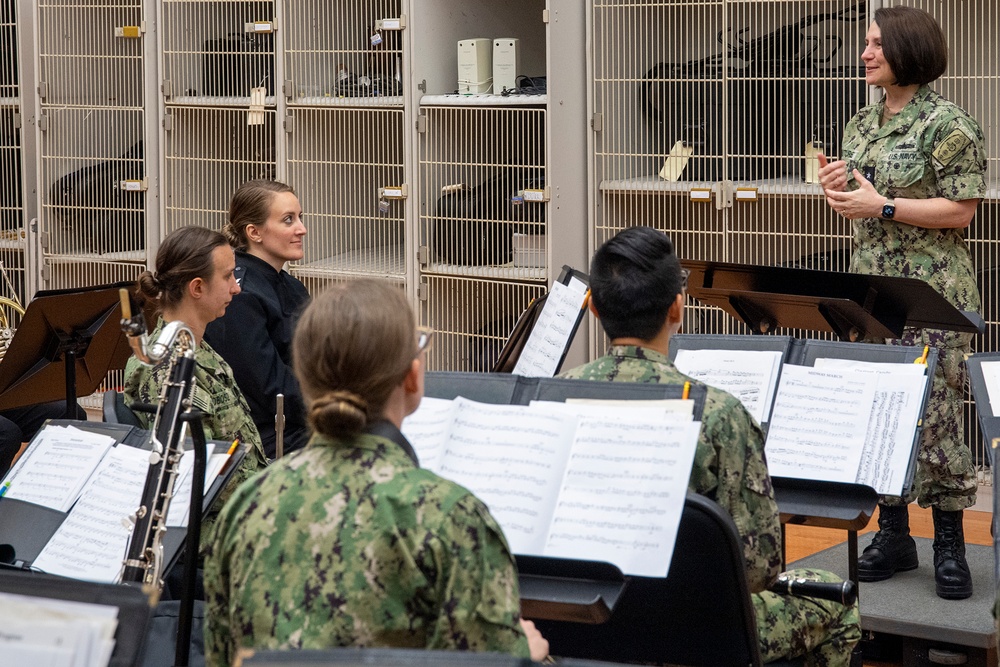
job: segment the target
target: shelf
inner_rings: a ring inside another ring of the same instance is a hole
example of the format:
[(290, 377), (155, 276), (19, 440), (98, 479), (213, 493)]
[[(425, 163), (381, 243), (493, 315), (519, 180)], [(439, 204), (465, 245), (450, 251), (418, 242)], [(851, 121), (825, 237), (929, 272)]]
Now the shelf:
[(516, 280), (525, 280), (546, 282), (547, 278), (547, 269), (543, 267), (517, 267), (512, 264), (474, 266), (437, 263), (430, 263), (423, 268), (422, 273), (427, 274), (431, 273), (441, 275), (481, 278)]
[(455, 94), (447, 94), (445, 95), (424, 95), (420, 101), (421, 106), (461, 106), (468, 107), (487, 106), (491, 107), (500, 106), (543, 106), (547, 104), (547, 95), (512, 95), (506, 96), (490, 94), (461, 95)]
[[(167, 106), (196, 106), (250, 108), (251, 103), (251, 98), (248, 96), (174, 96), (166, 100)], [(276, 97), (272, 95), (264, 98), (264, 106), (267, 108), (272, 108), (276, 106)]]
[(289, 272), (298, 277), (313, 277), (317, 278), (332, 277), (348, 278), (375, 277), (401, 281), (405, 275), (405, 255), (403, 245), (370, 248), (362, 248), (306, 263), (292, 266)]
[[(601, 192), (640, 192), (685, 194), (695, 189), (712, 189), (717, 182), (703, 181), (667, 181), (655, 175), (627, 179), (607, 180), (601, 182), (600, 187)], [(822, 190), (818, 184), (807, 184), (795, 176), (747, 182), (733, 182), (734, 188), (756, 187), (760, 195), (822, 197)]]
[(325, 96), (311, 96), (295, 98), (289, 101), (289, 105), (302, 106), (360, 107), (382, 108), (387, 107), (402, 107), (405, 99), (401, 96), (386, 96), (354, 97), (323, 95)]
[(53, 254), (45, 256), (45, 260), (53, 264), (71, 264), (83, 261), (93, 262), (94, 261), (112, 263), (125, 263), (146, 264), (146, 255), (145, 250), (135, 250), (133, 251), (123, 251), (103, 253), (87, 252), (75, 252), (68, 254)]

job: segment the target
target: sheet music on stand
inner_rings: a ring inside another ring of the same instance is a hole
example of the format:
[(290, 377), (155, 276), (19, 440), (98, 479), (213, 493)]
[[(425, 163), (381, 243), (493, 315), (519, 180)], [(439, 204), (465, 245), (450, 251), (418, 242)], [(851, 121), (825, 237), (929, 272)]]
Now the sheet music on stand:
[(923, 352), (917, 348), (808, 340), (803, 342), (786, 337), (730, 336), (678, 336), (671, 350), (679, 370), (736, 395), (765, 429), (768, 464), (772, 476), (866, 485), (885, 495), (905, 495), (912, 482), (920, 425), (929, 392), (937, 351), (929, 351), (926, 363), (913, 363)]
[[(150, 465), (149, 432), (128, 425), (58, 420), (49, 422), (36, 435), (15, 467), (0, 482), (0, 544), (10, 546), (14, 567), (86, 581), (118, 584), (131, 528), (123, 523), (137, 510)], [(163, 538), (165, 574), (179, 557), (185, 542), (193, 453), (187, 450), (182, 457), (175, 495), (167, 520), (167, 531)], [(227, 455), (211, 455), (215, 444), (207, 443), (208, 461), (203, 508), (209, 508), (246, 453), (238, 449), (232, 456), (232, 464), (222, 471)], [(62, 479), (69, 493), (46, 482), (49, 476)]]
[(559, 371), (585, 312), (589, 294), (588, 275), (564, 265), (561, 275), (554, 282), (549, 292), (531, 303), (519, 319), (504, 346), (492, 371), (497, 372), (509, 372), (526, 377), (554, 377)]

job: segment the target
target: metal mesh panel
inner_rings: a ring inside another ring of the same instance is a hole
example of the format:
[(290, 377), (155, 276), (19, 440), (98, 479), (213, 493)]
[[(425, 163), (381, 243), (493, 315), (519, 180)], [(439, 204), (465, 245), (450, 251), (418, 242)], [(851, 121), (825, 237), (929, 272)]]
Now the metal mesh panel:
[(169, 104), (203, 104), (248, 106), (251, 101), (251, 89), (264, 88), (264, 97), (260, 102), (272, 107), (275, 103), (274, 46), (274, 5), (271, 1), (217, 0), (203, 2), (187, 0), (164, 0), (162, 4), (164, 89)]
[[(989, 0), (958, 2), (926, 0), (858, 4), (851, 0), (732, 0), (636, 3), (618, 0), (594, 3), (594, 95), (598, 124), (595, 161), (598, 190), (595, 247), (627, 225), (649, 225), (669, 232), (683, 258), (844, 270), (849, 250), (851, 227), (828, 211), (817, 184), (806, 183), (805, 143), (810, 142), (836, 157), (844, 123), (868, 100), (859, 61), (871, 16), (870, 4), (917, 6), (935, 15), (947, 35), (951, 58), (947, 73), (932, 86), (980, 120), (987, 138), (989, 195), (996, 199), (1000, 142), (995, 111), (1000, 91), (1000, 59), (995, 37), (1000, 27), (997, 4)], [(1000, 313), (997, 308), (1000, 237), (995, 200), (982, 203), (968, 235), (978, 273), (988, 331), (973, 342), (976, 350), (996, 350), (1000, 344)], [(746, 328), (720, 311), (690, 303), (684, 330), (697, 332), (746, 333)], [(967, 438), (982, 462), (987, 463), (971, 402), (967, 414)], [(809, 331), (782, 331), (798, 337), (825, 337)], [(594, 353), (601, 353), (607, 343), (598, 335)], [(693, 153), (685, 164), (678, 142)]]
[(545, 285), (439, 276), (427, 276), (422, 279), (422, 290), (426, 290), (426, 300), (420, 302), (419, 324), (436, 330), (434, 343), (428, 353), (428, 370), (489, 371), (520, 314), (526, 309), (532, 300), (545, 293)]
[(39, 38), (39, 74), (43, 102), (49, 104), (91, 106), (142, 107), (143, 74), (141, 26), (143, 21), (141, 0), (38, 0)]
[(290, 112), (288, 159), (289, 182), (296, 187), (305, 213), (309, 232), (303, 262), (291, 268), (297, 276), (316, 273), (354, 277), (362, 275), (401, 280), (405, 273), (404, 249), (404, 200), (384, 194), (404, 185), (403, 148), (403, 113), (401, 109), (350, 109), (295, 109)]
[(47, 185), (41, 194), (42, 205), (43, 254), (92, 258), (99, 255), (106, 260), (144, 261), (145, 193), (141, 188), (144, 177), (143, 134), (144, 113), (141, 109), (50, 107), (43, 110), (45, 130), (41, 134), (41, 182)]
[(286, 0), (287, 41), (285, 51), (286, 77), (291, 83), (291, 104), (366, 106), (376, 104), (381, 106), (402, 105), (402, 33), (398, 30), (387, 30), (379, 27), (384, 19), (398, 19), (401, 14), (401, 0), (373, 0), (346, 2), (330, 2), (326, 0)]
[[(978, 276), (983, 305), (982, 314), (987, 323), (986, 333), (973, 338), (973, 351), (1000, 351), (1000, 280), (1000, 229), (997, 204), (1000, 155), (1000, 137), (996, 112), (1000, 91), (1000, 58), (996, 37), (1000, 28), (1000, 12), (995, 2), (988, 0), (971, 0), (960, 3), (918, 0), (911, 2), (887, 2), (886, 5), (905, 5), (919, 7), (934, 15), (945, 32), (949, 48), (949, 63), (947, 73), (931, 86), (947, 98), (965, 109), (982, 125), (986, 140), (986, 154), (988, 158), (988, 199), (981, 205), (968, 231), (969, 244)], [(989, 468), (991, 457), (980, 432), (977, 412), (969, 394), (966, 403), (966, 440), (973, 449), (974, 458), (980, 467), (980, 481), (993, 483), (993, 473)]]
[(17, 105), (17, 99), (19, 95), (18, 44), (17, 35), (17, 0), (0, 0), (0, 106)]
[(247, 109), (224, 109), (182, 107), (170, 109), (164, 152), (163, 194), (165, 209), (164, 234), (185, 226), (198, 225), (220, 230), (224, 222), (230, 194), (241, 184), (251, 179), (271, 179), (275, 177), (274, 135), (275, 112), (267, 109), (258, 120)]
[(426, 272), (523, 279), (545, 280), (545, 217), (547, 205), (544, 201), (531, 201), (531, 191), (543, 200), (545, 196), (545, 110), (540, 108), (477, 108), (440, 106), (421, 108), (426, 120), (426, 131), (420, 142), (420, 223), (421, 245), (427, 248)]
[(17, 126), (18, 122), (19, 110), (18, 106), (0, 106), (0, 173), (2, 177), (0, 181), (0, 243), (18, 242), (18, 247), (23, 248), (24, 231), (23, 226), (22, 163), (22, 154), (20, 140), (20, 130)]

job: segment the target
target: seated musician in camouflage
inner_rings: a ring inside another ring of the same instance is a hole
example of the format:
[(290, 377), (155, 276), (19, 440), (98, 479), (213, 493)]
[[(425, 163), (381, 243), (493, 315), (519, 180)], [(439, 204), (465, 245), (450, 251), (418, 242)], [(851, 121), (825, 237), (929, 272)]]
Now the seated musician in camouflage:
[[(221, 233), (200, 227), (186, 227), (169, 234), (161, 244), (156, 257), (155, 272), (144, 271), (137, 280), (137, 293), (140, 301), (154, 301), (161, 316), (150, 338), (155, 340), (164, 324), (180, 320), (190, 328), (197, 342), (192, 403), (203, 415), (202, 421), (207, 439), (230, 441), (237, 439), (251, 448), (215, 506), (219, 508), (228, 495), (241, 483), (267, 464), (260, 437), (251, 417), (249, 409), (228, 365), (202, 338), (206, 325), (223, 314), (231, 299), (240, 289), (234, 278), (235, 255), (227, 240)], [(127, 361), (123, 391), (127, 402), (157, 403), (169, 366), (169, 357), (153, 367), (146, 366), (133, 357)], [(147, 429), (152, 427), (153, 415), (138, 412), (137, 416)], [(213, 519), (205, 517), (206, 529)], [(202, 545), (207, 541), (203, 530)]]
[(521, 620), (517, 571), (503, 533), (483, 503), (465, 489), (419, 467), (414, 450), (399, 431), (403, 418), (416, 409), (422, 397), (427, 333), (418, 334), (408, 302), (400, 289), (380, 282), (363, 280), (335, 286), (315, 299), (300, 318), (293, 340), (293, 367), (300, 383), (313, 435), (306, 447), (282, 458), (241, 486), (226, 505), (213, 532), (205, 564), (206, 614), (205, 646), (207, 667), (227, 667), (241, 648), (314, 649), (345, 646), (422, 648), (503, 652), (538, 660), (546, 656), (549, 646), (530, 622)]
[[(762, 431), (737, 398), (709, 386), (702, 419), (702, 425), (689, 484), (690, 490), (713, 499), (732, 516), (744, 542), (748, 579), (757, 620), (761, 653), (765, 662), (803, 656), (807, 665), (849, 665), (852, 649), (860, 638), (858, 608), (810, 598), (781, 596), (764, 590), (779, 574), (782, 544), (778, 512), (764, 455), (764, 437)], [(562, 377), (594, 380), (682, 384), (687, 381), (700, 384), (677, 371), (668, 358), (669, 338), (680, 329), (684, 304), (684, 275), (667, 235), (646, 227), (624, 229), (596, 252), (591, 265), (591, 308), (613, 344), (607, 355), (566, 373)], [(838, 581), (833, 574), (818, 571), (794, 570), (789, 575), (819, 581)]]

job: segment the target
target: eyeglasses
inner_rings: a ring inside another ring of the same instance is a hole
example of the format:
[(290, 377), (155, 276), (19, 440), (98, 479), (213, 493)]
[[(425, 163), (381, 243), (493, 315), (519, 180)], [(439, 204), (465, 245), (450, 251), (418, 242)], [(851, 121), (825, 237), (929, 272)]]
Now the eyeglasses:
[(685, 268), (681, 268), (681, 285), (682, 291), (686, 291), (688, 286), (688, 279), (691, 271)]
[(414, 356), (419, 356), (421, 353), (429, 348), (431, 344), (434, 332), (433, 330), (428, 328), (418, 327), (417, 330), (418, 335), (417, 342), (417, 354)]

